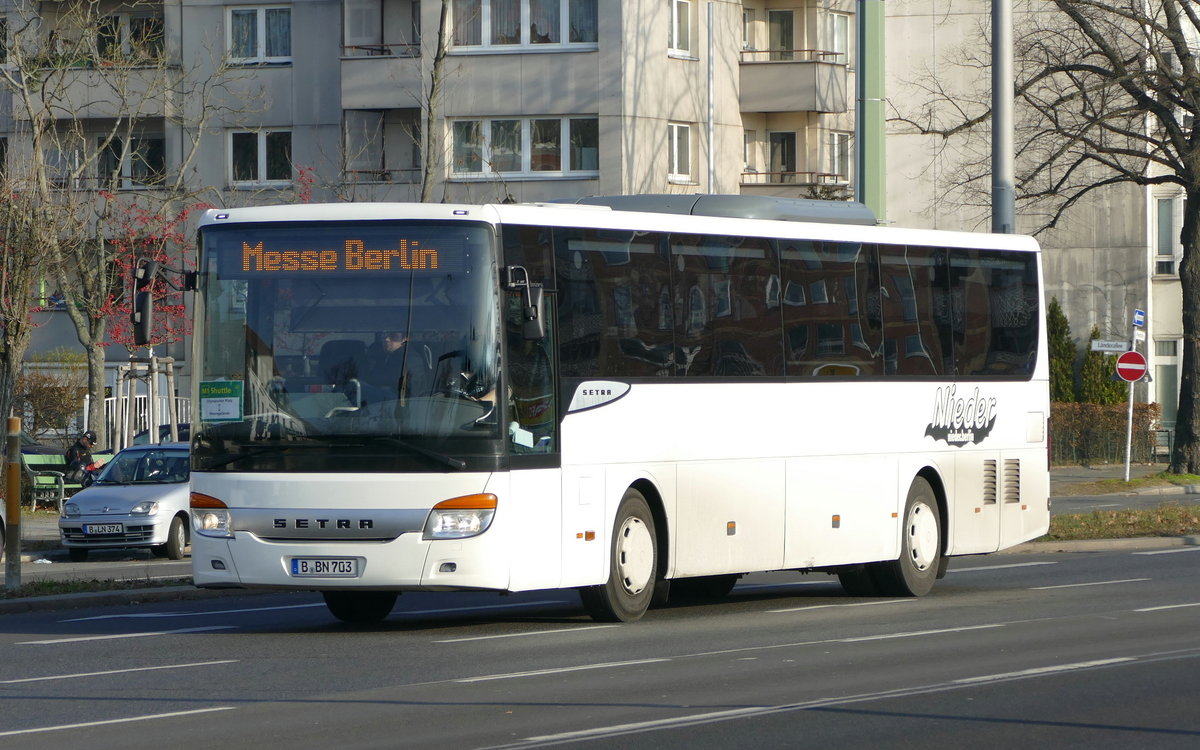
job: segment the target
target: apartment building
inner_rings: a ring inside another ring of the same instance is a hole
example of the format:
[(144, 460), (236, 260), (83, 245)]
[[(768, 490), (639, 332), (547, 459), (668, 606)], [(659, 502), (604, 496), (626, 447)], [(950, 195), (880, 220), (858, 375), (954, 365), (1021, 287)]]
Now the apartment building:
[[(847, 197), (853, 188), (854, 0), (298, 0), (279, 2), (172, 0), (69, 0), (36, 6), (5, 0), (5, 37), (11, 49), (19, 33), (40, 33), (47, 63), (63, 75), (65, 104), (54, 116), (70, 137), (56, 141), (63, 185), (151, 192), (176, 175), (217, 205), (301, 199), (330, 200), (534, 201), (594, 194), (708, 192), (800, 197)], [(1106, 336), (1129, 335), (1124, 320), (1132, 307), (1149, 309), (1155, 388), (1165, 407), (1170, 399), (1180, 327), (1177, 302), (1178, 195), (1118, 188), (1073, 211), (1067, 224), (1044, 236), (1050, 292), (1058, 296), (1082, 339), (1094, 322)], [(979, 86), (979, 71), (952, 71), (946, 59), (987, 21), (988, 4), (978, 0), (955, 4), (953, 14), (931, 0), (887, 2), (887, 95), (896, 109), (915, 101), (912, 83), (927, 70), (946, 71), (948, 88)], [(955, 168), (933, 139), (905, 134), (891, 126), (888, 141), (888, 219), (901, 225), (987, 231), (980, 217), (939, 205), (939, 188)], [(9, 166), (28, 155), (32, 115), (7, 91), (0, 98), (0, 147)], [(64, 317), (48, 311), (34, 350), (74, 341)], [(120, 123), (126, 128), (93, 159), (70, 139), (101, 139)], [(82, 7), (93, 9), (92, 25), (72, 21)], [(31, 6), (40, 17), (32, 32), (25, 14)], [(1034, 219), (1019, 217), (1020, 229), (1031, 229)]]

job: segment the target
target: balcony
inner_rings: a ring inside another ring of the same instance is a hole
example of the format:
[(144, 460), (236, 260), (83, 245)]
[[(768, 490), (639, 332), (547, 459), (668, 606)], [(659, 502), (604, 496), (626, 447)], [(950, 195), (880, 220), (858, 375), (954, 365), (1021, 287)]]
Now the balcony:
[(806, 198), (817, 197), (829, 200), (848, 200), (852, 195), (852, 189), (845, 176), (823, 172), (800, 171), (768, 172), (747, 171), (742, 173), (740, 180), (740, 194), (779, 197), (797, 197)]
[(849, 111), (849, 77), (843, 54), (817, 50), (745, 50), (741, 53), (740, 70), (740, 107), (742, 112), (806, 112), (839, 113)]
[(424, 82), (419, 45), (408, 43), (380, 43), (344, 46), (341, 67), (342, 109), (385, 109), (413, 107), (423, 100)]
[[(56, 80), (51, 84), (56, 95), (51, 106), (50, 116), (56, 119), (107, 119), (128, 117), (135, 112), (138, 118), (161, 117), (174, 113), (175, 105), (172, 87), (179, 71), (168, 66), (134, 67), (102, 65), (54, 70), (48, 73)], [(30, 113), (14, 108), (14, 120), (30, 119)]]

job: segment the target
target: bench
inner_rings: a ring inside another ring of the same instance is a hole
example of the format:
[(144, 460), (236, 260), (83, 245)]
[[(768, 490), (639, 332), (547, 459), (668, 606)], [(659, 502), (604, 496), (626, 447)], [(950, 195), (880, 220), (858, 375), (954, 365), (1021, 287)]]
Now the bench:
[[(21, 454), (23, 471), (29, 484), (31, 501), (34, 508), (41, 506), (52, 506), (61, 511), (63, 500), (83, 488), (81, 483), (67, 480), (66, 475), (68, 470), (65, 455), (53, 454)], [(95, 462), (105, 463), (112, 458), (112, 453), (97, 453), (92, 455)]]

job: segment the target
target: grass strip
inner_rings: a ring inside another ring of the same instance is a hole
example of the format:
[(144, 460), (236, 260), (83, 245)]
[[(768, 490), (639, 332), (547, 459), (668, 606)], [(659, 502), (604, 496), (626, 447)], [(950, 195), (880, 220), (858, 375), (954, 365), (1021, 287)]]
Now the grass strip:
[(1162, 536), (1180, 536), (1200, 534), (1200, 505), (1186, 505), (1178, 503), (1166, 503), (1155, 508), (1145, 509), (1098, 510), (1087, 513), (1058, 515), (1052, 518), (1049, 531), (1040, 541), (1086, 540)]

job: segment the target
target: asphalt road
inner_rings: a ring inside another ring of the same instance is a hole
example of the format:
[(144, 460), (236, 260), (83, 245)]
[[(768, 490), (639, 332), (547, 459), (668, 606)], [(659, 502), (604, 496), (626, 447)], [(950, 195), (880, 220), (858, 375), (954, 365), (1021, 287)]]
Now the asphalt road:
[(848, 598), (832, 577), (776, 574), (747, 577), (724, 603), (654, 609), (639, 623), (615, 625), (591, 623), (568, 592), (541, 592), (503, 597), (487, 594), (405, 594), (382, 626), (356, 629), (334, 621), (314, 594), (278, 594), (5, 615), (0, 618), (0, 746), (7, 748), (277, 747), (298, 748), (471, 748), (576, 746), (602, 748), (839, 748), (974, 747), (1194, 748), (1200, 744), (1200, 586), (1200, 546), (1065, 554), (1002, 555), (956, 560), (948, 576), (924, 599)]

